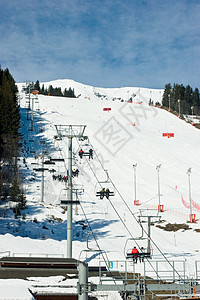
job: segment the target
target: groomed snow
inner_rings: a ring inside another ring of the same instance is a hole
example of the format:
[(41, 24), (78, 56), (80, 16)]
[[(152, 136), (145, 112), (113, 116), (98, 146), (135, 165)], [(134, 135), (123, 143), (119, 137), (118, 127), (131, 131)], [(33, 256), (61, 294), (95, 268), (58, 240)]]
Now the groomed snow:
[[(75, 99), (38, 95), (39, 103), (35, 103), (34, 110), (34, 132), (29, 131), (31, 121), (27, 121), (27, 106), (25, 94), (20, 93), (20, 99), (24, 153), (21, 158), (20, 163), (25, 179), (24, 187), (26, 191), (27, 199), (26, 219), (20, 221), (14, 219), (10, 211), (6, 217), (1, 219), (0, 240), (0, 251), (10, 251), (12, 255), (39, 255), (66, 256), (66, 240), (67, 214), (60, 206), (60, 200), (66, 197), (65, 190), (65, 183), (52, 179), (53, 174), (45, 170), (45, 188), (44, 203), (41, 203), (41, 174), (32, 170), (42, 161), (34, 156), (39, 156), (41, 149), (41, 140), (47, 142), (43, 149), (48, 150), (48, 156), (65, 158), (65, 164), (57, 161), (55, 165), (44, 165), (50, 169), (55, 169), (57, 174), (65, 175), (67, 167), (68, 146), (66, 137), (61, 142), (54, 139), (56, 132), (55, 125), (87, 125), (85, 132), (95, 150), (94, 159), (90, 161), (86, 158), (80, 159), (77, 152), (82, 147), (86, 152), (90, 148), (83, 143), (73, 138), (73, 168), (79, 168), (79, 177), (73, 179), (73, 183), (84, 189), (84, 195), (80, 196), (81, 204), (84, 210), (79, 206), (77, 216), (73, 206), (73, 257), (80, 260), (85, 259), (91, 265), (98, 264), (102, 256), (86, 253), (88, 232), (92, 229), (100, 248), (105, 251), (109, 261), (119, 260), (124, 261), (124, 253), (135, 245), (141, 247), (147, 247), (147, 240), (126, 241), (130, 237), (129, 232), (135, 237), (140, 237), (142, 233), (141, 228), (137, 221), (139, 215), (157, 215), (158, 199), (158, 173), (155, 166), (161, 164), (159, 175), (161, 197), (160, 204), (164, 205), (164, 212), (159, 214), (163, 222), (158, 225), (164, 226), (168, 223), (187, 224), (191, 228), (187, 230), (181, 229), (175, 232), (169, 232), (156, 227), (157, 222), (151, 228), (153, 260), (177, 260), (186, 262), (186, 272), (188, 276), (195, 276), (195, 261), (200, 260), (199, 246), (200, 242), (199, 224), (200, 203), (199, 198), (200, 162), (198, 155), (200, 148), (200, 131), (193, 126), (164, 110), (148, 105), (150, 97), (154, 102), (161, 102), (163, 90), (151, 90), (143, 88), (130, 88), (108, 89), (89, 87), (71, 80), (58, 80), (44, 84), (65, 88), (74, 88), (75, 92), (80, 97)], [(95, 196), (95, 192), (100, 188), (97, 179), (101, 182), (105, 182), (106, 174), (103, 168), (108, 171), (109, 176), (115, 186), (115, 196), (110, 198), (110, 202), (106, 199), (101, 200)], [(191, 177), (192, 211), (196, 216), (196, 223), (188, 223), (190, 210), (189, 208), (188, 169), (191, 168)], [(133, 166), (137, 162), (136, 173), (137, 199), (141, 205), (134, 207), (134, 185)], [(97, 249), (95, 242), (90, 233), (88, 242), (90, 248)], [(84, 230), (81, 221), (87, 225), (85, 213), (91, 227)], [(173, 138), (162, 137), (162, 133), (175, 133)], [(142, 272), (144, 265), (137, 263), (136, 271)], [(133, 103), (125, 102), (134, 94)], [(147, 223), (143, 223), (145, 230), (147, 232)], [(103, 108), (112, 108), (108, 113)], [(18, 84), (20, 92), (23, 84)], [(35, 217), (38, 222), (33, 222)]]

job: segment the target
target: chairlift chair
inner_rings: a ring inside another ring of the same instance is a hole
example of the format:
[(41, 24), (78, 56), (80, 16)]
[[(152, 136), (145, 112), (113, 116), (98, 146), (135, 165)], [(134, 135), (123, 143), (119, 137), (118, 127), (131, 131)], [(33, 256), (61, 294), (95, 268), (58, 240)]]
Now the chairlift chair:
[(63, 193), (63, 191), (67, 191), (68, 189), (69, 188), (64, 188), (62, 189), (61, 190), (59, 196), (59, 201), (62, 207), (63, 206), (67, 206), (69, 204), (80, 204), (80, 201), (76, 199), (77, 200), (72, 200), (72, 201), (67, 199), (67, 192)]
[[(124, 255), (126, 259), (132, 259), (134, 262), (136, 257), (143, 261), (146, 258), (151, 258), (151, 253), (142, 241), (148, 240), (148, 238), (144, 237), (143, 238), (143, 233), (141, 237), (132, 238), (128, 238), (126, 241), (124, 248)], [(137, 245), (135, 246), (139, 247), (139, 253), (132, 253), (133, 245), (132, 248), (128, 248), (128, 242), (132, 240), (134, 241), (138, 241), (137, 243), (135, 242), (134, 246)]]
[(113, 185), (109, 178), (108, 172), (105, 170), (107, 177), (108, 178), (104, 181), (100, 181), (96, 183), (95, 188), (95, 195), (101, 199), (103, 199), (105, 196), (108, 200), (110, 196), (115, 196), (115, 190)]
[[(82, 156), (88, 156), (89, 158), (90, 160), (90, 158), (93, 159), (93, 152), (94, 152), (90, 145), (87, 145), (87, 146), (86, 145), (82, 147), (81, 148), (78, 153), (81, 159), (82, 158), (84, 157)], [(86, 146), (87, 147), (86, 150), (85, 148)]]

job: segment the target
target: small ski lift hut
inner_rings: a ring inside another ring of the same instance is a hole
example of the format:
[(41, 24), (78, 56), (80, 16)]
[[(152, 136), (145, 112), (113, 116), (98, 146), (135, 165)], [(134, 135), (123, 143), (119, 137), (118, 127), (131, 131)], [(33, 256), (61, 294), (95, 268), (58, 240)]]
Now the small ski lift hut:
[(100, 197), (100, 199), (103, 199), (105, 196), (108, 200), (110, 196), (115, 196), (115, 192), (114, 187), (111, 181), (110, 180), (108, 173), (108, 172), (109, 171), (105, 170), (107, 177), (108, 178), (104, 181), (98, 181), (95, 186), (95, 193), (96, 197)]

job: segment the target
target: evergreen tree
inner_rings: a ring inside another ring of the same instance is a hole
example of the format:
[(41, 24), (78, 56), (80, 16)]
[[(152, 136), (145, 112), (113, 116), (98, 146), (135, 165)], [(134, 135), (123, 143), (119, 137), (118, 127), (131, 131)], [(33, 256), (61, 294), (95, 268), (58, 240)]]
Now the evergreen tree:
[(169, 96), (171, 99), (171, 92), (172, 88), (170, 83), (168, 84), (166, 84), (165, 87), (162, 100), (162, 105), (165, 107), (169, 107)]
[(168, 108), (169, 106), (169, 99), (170, 101), (170, 109), (179, 112), (179, 101), (180, 99), (180, 104), (181, 114), (191, 114), (193, 109), (194, 114), (199, 114), (200, 112), (200, 97), (198, 88), (195, 88), (194, 92), (193, 89), (188, 85), (185, 87), (181, 84), (182, 85), (174, 84), (172, 89), (171, 84), (166, 84), (165, 87), (163, 95), (162, 104), (163, 106)]
[(194, 110), (195, 114), (200, 114), (200, 97), (198, 88), (195, 88), (195, 89), (192, 95), (193, 100)]
[(44, 89), (45, 91), (44, 87), (44, 83), (42, 86), (41, 93), (44, 94)]
[(193, 91), (191, 87), (189, 86), (191, 85), (187, 85), (185, 89), (184, 98), (184, 100), (186, 104), (186, 112), (187, 114), (191, 114), (191, 108), (193, 105), (193, 101), (192, 97)]
[(50, 85), (48, 89), (48, 94), (52, 95), (50, 96), (54, 95), (54, 90), (52, 85)]
[(40, 85), (39, 80), (37, 80), (34, 85), (34, 89), (40, 92)]
[[(20, 119), (20, 115), (18, 103), (16, 94), (18, 90), (14, 80), (10, 73), (8, 69), (2, 70), (0, 67), (0, 164), (0, 184), (4, 184), (4, 190), (5, 191), (1, 190), (2, 193), (6, 193), (10, 190), (10, 186), (12, 179), (17, 172), (17, 158), (19, 150), (19, 143), (20, 135), (19, 137)], [(7, 192), (6, 191), (6, 186), (7, 188)], [(5, 162), (5, 164), (2, 163)]]

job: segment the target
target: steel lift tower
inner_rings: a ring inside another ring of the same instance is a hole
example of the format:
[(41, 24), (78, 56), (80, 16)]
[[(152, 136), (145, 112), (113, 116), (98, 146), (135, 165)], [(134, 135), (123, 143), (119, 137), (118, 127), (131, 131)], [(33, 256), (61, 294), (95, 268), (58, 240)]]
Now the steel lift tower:
[(67, 186), (67, 202), (66, 200), (67, 208), (67, 258), (72, 258), (72, 206), (75, 202), (73, 200), (73, 196), (72, 175), (72, 140), (74, 137), (79, 139), (80, 140), (86, 139), (87, 137), (83, 135), (85, 130), (86, 126), (87, 125), (55, 125), (57, 131), (57, 135), (58, 136), (54, 137), (60, 140), (67, 136), (68, 140), (68, 170), (69, 170)]

